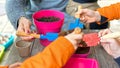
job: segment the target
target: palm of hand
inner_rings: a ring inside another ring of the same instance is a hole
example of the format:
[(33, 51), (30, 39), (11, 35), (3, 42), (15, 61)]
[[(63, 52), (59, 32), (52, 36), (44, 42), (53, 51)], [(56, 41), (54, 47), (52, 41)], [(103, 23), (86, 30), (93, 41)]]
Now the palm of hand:
[(120, 43), (116, 42), (118, 41), (114, 39), (105, 39), (107, 40), (102, 40), (101, 43), (106, 52), (115, 58), (118, 57), (119, 57), (120, 53)]

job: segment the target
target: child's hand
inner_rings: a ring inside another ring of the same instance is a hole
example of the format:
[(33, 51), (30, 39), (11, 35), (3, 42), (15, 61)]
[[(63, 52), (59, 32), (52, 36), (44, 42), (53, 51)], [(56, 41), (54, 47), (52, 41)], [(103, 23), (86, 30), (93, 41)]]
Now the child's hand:
[(114, 57), (115, 58), (120, 57), (120, 40), (114, 39), (101, 39), (101, 44), (108, 54)]
[(103, 29), (105, 30), (101, 30), (98, 34), (99, 37), (101, 37), (109, 33), (112, 33), (110, 29)]
[(100, 21), (101, 17), (98, 11), (94, 11), (89, 9), (82, 9), (74, 14), (76, 15), (74, 16), (78, 16), (79, 15), (80, 16), (80, 20), (85, 23), (90, 23), (94, 22), (98, 21), (96, 22)]
[[(100, 40), (101, 44), (108, 54), (109, 54), (115, 58), (120, 57), (120, 40), (118, 39), (102, 39)], [(109, 30), (111, 29), (106, 29), (99, 32), (99, 37), (101, 37), (109, 33), (113, 33)]]
[(19, 62), (9, 65), (9, 67), (7, 68), (15, 68), (20, 67), (21, 63)]
[(77, 33), (73, 32), (69, 34), (64, 37), (67, 38), (73, 45), (76, 50), (77, 48), (79, 45), (78, 46), (79, 41), (77, 40), (81, 40), (83, 36), (83, 33), (75, 34)]
[[(32, 32), (30, 28), (32, 24), (30, 20), (25, 17), (21, 17), (19, 20), (19, 23), (17, 31), (22, 32), (24, 32), (28, 34)], [(31, 36), (27, 37), (29, 36), (25, 37), (22, 37), (21, 35), (21, 39), (25, 41), (33, 41), (34, 39), (35, 38)]]

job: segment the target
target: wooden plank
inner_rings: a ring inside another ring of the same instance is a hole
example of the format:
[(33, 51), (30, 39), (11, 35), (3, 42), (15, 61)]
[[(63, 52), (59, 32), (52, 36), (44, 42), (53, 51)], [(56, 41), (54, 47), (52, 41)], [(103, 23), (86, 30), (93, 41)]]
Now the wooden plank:
[(39, 39), (35, 39), (34, 43), (32, 44), (34, 44), (32, 50), (31, 56), (32, 56), (42, 51), (45, 47), (40, 44)]
[[(14, 42), (9, 51), (9, 55), (7, 56), (7, 60), (3, 62), (6, 62), (2, 65), (8, 65), (14, 63), (18, 61), (23, 61), (25, 58), (20, 57), (18, 52), (15, 46), (15, 44)], [(18, 38), (15, 42), (19, 40)]]
[[(98, 68), (119, 68), (117, 64), (110, 55), (107, 54), (103, 48), (99, 45), (94, 47), (91, 47), (90, 51), (90, 55), (89, 58), (93, 58), (97, 60), (99, 64), (100, 67)], [(4, 65), (6, 65), (14, 63), (17, 61), (21, 61), (21, 62), (25, 60), (27, 58), (29, 58), (27, 57), (23, 58), (19, 56), (19, 54), (16, 48), (15, 47), (15, 42), (12, 47), (11, 47), (9, 52), (10, 52), (8, 56), (7, 55), (7, 60), (6, 60)], [(28, 57), (32, 56), (38, 53), (39, 52), (40, 52), (46, 47), (42, 46), (39, 42), (39, 39), (37, 39), (31, 44), (33, 45), (31, 55)], [(18, 37), (16, 41), (19, 40)]]
[[(25, 59), (30, 57), (36, 54), (44, 49), (44, 45), (43, 47), (39, 42), (39, 39), (35, 39), (37, 40), (33, 41), (31, 45), (33, 45), (31, 47), (32, 51), (31, 54), (27, 57), (20, 57), (18, 51), (15, 46), (15, 43), (13, 44), (9, 51), (10, 52), (8, 56), (6, 58), (8, 59), (4, 60), (4, 64), (1, 65), (7, 65), (12, 64), (16, 62), (23, 62)], [(15, 42), (21, 39), (17, 38)]]
[[(98, 61), (100, 68), (119, 68), (117, 64), (111, 56), (107, 54), (105, 50), (104, 50), (102, 46), (98, 45), (98, 46), (92, 48), (92, 53), (93, 51), (92, 56), (92, 57), (96, 59)], [(94, 54), (94, 55), (93, 56), (93, 54)]]

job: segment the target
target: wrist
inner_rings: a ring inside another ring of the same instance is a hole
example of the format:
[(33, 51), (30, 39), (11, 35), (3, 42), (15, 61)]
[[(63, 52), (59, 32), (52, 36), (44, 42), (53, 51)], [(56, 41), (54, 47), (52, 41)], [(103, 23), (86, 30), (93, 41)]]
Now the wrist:
[(71, 37), (65, 36), (65, 38), (69, 40), (70, 44), (71, 42), (75, 50), (77, 49), (77, 45), (75, 45), (75, 41), (71, 39), (69, 38)]
[(99, 22), (101, 20), (101, 16), (98, 11), (95, 11), (96, 22)]
[(26, 19), (28, 18), (25, 18), (27, 17), (21, 16), (18, 21), (20, 22), (21, 20)]
[(18, 22), (18, 26), (22, 24), (23, 23), (27, 23), (28, 25), (28, 22), (31, 26), (31, 21), (27, 18), (23, 16), (19, 18)]

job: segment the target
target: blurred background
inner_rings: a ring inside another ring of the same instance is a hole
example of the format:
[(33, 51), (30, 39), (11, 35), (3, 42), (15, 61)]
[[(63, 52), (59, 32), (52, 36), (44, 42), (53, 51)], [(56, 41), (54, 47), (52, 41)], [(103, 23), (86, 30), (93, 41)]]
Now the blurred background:
[(14, 34), (15, 32), (15, 30), (8, 19), (6, 15), (5, 8), (5, 1), (7, 0), (0, 0), (0, 33), (10, 33)]

